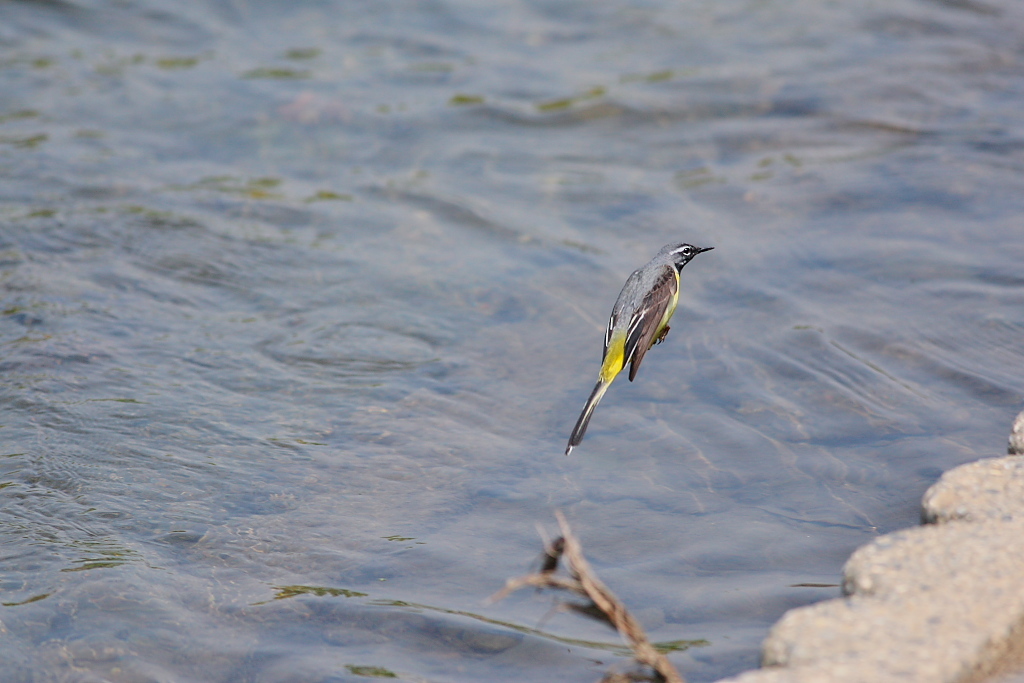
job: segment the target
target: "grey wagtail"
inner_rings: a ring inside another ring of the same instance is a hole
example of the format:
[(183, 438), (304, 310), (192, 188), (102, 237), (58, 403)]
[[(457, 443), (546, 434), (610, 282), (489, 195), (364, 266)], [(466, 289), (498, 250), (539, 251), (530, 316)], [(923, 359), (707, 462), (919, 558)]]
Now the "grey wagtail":
[(698, 254), (713, 249), (713, 247), (699, 248), (689, 244), (670, 244), (662, 248), (652, 260), (629, 276), (614, 305), (605, 334), (603, 358), (598, 380), (570, 436), (566, 450), (567, 456), (582, 440), (594, 410), (612, 382), (626, 365), (630, 364), (629, 380), (633, 382), (645, 353), (654, 345), (664, 340), (670, 329), (668, 324), (678, 304), (680, 273), (684, 266)]

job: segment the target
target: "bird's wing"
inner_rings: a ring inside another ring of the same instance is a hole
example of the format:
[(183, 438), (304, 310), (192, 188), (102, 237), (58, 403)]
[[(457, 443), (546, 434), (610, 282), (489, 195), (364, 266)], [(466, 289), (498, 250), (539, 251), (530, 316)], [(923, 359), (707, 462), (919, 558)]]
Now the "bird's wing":
[(622, 313), (623, 302), (628, 299), (625, 293), (635, 286), (641, 277), (641, 269), (636, 269), (628, 278), (614, 306), (607, 325), (604, 343), (604, 357), (606, 357), (611, 341), (613, 333), (619, 323)]
[(678, 280), (675, 270), (671, 265), (666, 265), (659, 274), (654, 284), (631, 319), (627, 332), (624, 354), (624, 362), (631, 362), (629, 378), (632, 382), (644, 356), (653, 343), (661, 320), (677, 292)]

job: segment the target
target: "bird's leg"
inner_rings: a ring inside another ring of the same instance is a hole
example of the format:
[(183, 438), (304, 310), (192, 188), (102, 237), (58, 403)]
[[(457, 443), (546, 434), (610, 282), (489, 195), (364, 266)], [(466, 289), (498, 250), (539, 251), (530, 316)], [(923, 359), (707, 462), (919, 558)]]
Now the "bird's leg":
[(664, 341), (670, 329), (670, 327), (666, 325), (661, 332), (655, 341), (655, 343), (660, 343)]

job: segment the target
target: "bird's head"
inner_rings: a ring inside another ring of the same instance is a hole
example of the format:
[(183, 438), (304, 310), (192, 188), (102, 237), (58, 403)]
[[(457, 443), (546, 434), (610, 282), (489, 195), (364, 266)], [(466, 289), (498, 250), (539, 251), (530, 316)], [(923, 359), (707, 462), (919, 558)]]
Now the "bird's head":
[(698, 254), (704, 252), (712, 250), (714, 247), (701, 248), (690, 244), (682, 243), (680, 244), (667, 245), (662, 251), (672, 257), (676, 268), (680, 269), (684, 266)]

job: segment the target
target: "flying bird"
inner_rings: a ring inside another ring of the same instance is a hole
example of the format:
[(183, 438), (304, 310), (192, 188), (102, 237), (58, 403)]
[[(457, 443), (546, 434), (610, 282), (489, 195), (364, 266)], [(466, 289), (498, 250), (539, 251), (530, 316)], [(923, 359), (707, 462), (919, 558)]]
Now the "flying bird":
[(626, 365), (630, 365), (629, 380), (633, 381), (646, 352), (655, 344), (664, 340), (670, 329), (668, 324), (677, 306), (681, 269), (698, 254), (708, 251), (714, 247), (699, 248), (688, 243), (665, 245), (652, 260), (629, 276), (613, 307), (605, 334), (603, 358), (598, 380), (570, 436), (565, 453), (569, 455), (574, 447), (582, 440), (594, 410), (612, 382)]

